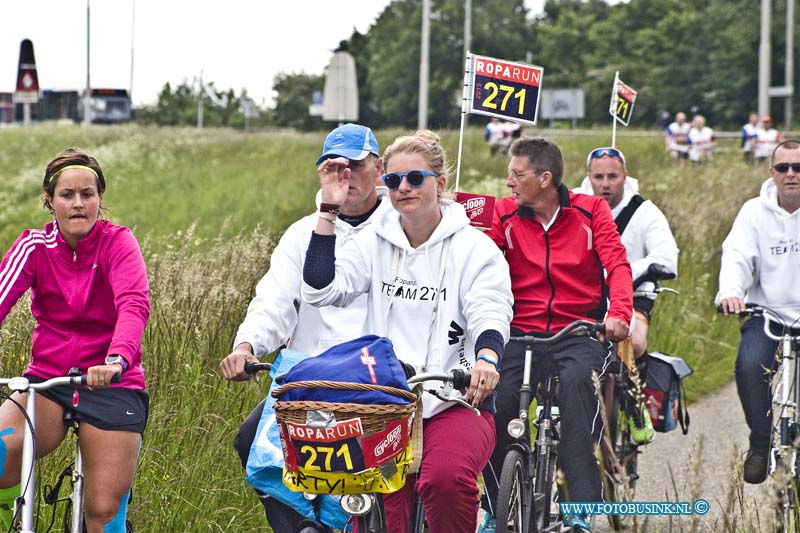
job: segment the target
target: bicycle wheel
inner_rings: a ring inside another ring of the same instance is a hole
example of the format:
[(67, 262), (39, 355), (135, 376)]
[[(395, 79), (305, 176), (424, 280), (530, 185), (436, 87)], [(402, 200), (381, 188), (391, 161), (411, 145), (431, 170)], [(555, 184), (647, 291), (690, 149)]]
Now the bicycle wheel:
[(527, 522), (530, 505), (525, 483), (526, 465), (524, 456), (519, 450), (511, 449), (506, 454), (501, 472), (498, 490), (497, 505), (495, 520), (496, 520), (496, 533), (525, 533), (523, 528)]
[(356, 521), (358, 533), (385, 533), (388, 531), (386, 521), (383, 498), (383, 495), (379, 493), (374, 493), (374, 507), (366, 514), (358, 517)]
[[(603, 461), (604, 485), (605, 491), (604, 500), (611, 502), (630, 502), (635, 500), (638, 460), (638, 446), (634, 444), (632, 440), (624, 403), (620, 401), (620, 395), (623, 391), (613, 391), (610, 400), (606, 404), (609, 421), (611, 446), (605, 445), (601, 446)], [(609, 515), (609, 522), (613, 530), (618, 531), (625, 529), (630, 520), (630, 515)]]

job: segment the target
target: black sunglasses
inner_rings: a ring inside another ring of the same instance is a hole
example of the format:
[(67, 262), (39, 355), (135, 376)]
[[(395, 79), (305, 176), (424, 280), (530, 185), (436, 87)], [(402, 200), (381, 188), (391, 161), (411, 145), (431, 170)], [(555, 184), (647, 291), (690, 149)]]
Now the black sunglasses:
[(794, 172), (800, 174), (800, 162), (794, 162), (792, 163), (778, 163), (773, 165), (773, 169), (777, 172), (781, 173), (785, 173), (791, 168)]
[(420, 188), (427, 176), (438, 176), (438, 174), (434, 172), (425, 170), (412, 170), (405, 173), (389, 173), (382, 176), (382, 179), (387, 188), (391, 190), (397, 190), (401, 184), (404, 176), (409, 186), (415, 188)]

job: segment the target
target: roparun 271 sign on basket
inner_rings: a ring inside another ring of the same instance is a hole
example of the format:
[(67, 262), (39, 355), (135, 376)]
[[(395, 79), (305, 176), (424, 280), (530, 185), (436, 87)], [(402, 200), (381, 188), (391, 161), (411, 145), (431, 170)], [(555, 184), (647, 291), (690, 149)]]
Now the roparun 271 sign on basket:
[(471, 61), (467, 61), (468, 74), (466, 78), (469, 85), (470, 93), (467, 104), (467, 112), (487, 115), (521, 122), (536, 123), (543, 70), (542, 67), (471, 54)]

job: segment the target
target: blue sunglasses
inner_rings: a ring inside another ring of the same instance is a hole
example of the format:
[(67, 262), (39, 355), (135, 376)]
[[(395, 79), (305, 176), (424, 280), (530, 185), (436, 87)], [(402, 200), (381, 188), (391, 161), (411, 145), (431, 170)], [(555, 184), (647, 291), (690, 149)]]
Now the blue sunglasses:
[(382, 176), (382, 179), (387, 188), (391, 190), (397, 190), (401, 184), (404, 176), (409, 186), (415, 188), (420, 188), (427, 176), (438, 176), (438, 174), (434, 172), (425, 170), (412, 170), (405, 173), (389, 173)]
[(604, 147), (600, 148), (597, 148), (592, 151), (587, 158), (587, 168), (592, 160), (607, 156), (620, 159), (622, 162), (625, 168), (626, 164), (625, 158), (621, 151), (613, 147)]

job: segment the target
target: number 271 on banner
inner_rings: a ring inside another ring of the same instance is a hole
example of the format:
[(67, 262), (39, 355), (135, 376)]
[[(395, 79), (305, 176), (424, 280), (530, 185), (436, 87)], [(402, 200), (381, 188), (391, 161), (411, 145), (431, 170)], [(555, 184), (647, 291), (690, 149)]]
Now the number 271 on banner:
[(471, 94), (468, 100), (467, 112), (487, 115), (535, 124), (538, 110), (539, 95), (543, 71), (541, 67), (481, 56), (473, 55), (469, 83)]

